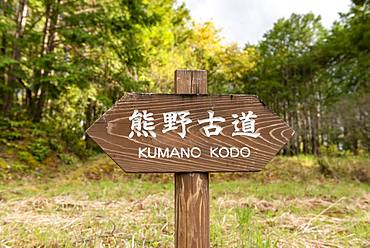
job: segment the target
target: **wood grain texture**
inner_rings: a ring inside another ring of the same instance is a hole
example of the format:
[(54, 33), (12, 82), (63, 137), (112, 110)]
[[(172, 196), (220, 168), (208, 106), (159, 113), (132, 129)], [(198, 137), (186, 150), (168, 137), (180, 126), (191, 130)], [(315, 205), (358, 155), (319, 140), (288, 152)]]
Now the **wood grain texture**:
[[(222, 95), (218, 96), (196, 95), (188, 95), (129, 94), (122, 98), (87, 130), (87, 134), (123, 169), (127, 172), (195, 172), (260, 171), (287, 142), (293, 136), (294, 132), (290, 127), (262, 103), (255, 95)], [(138, 147), (145, 147), (193, 147), (198, 146), (202, 151), (202, 156), (198, 158), (138, 158)], [(132, 140), (128, 139), (131, 123), (128, 118), (132, 115), (134, 109), (145, 110), (154, 113), (156, 131), (157, 137), (136, 137)], [(194, 121), (187, 126), (187, 136), (183, 139), (174, 131), (162, 133), (163, 125), (163, 112), (182, 111), (184, 110), (190, 111), (190, 118)], [(232, 136), (234, 129), (232, 123), (233, 119), (231, 113), (238, 114), (252, 110), (257, 116), (255, 124), (256, 132), (261, 133), (260, 137), (255, 138), (240, 136)], [(220, 125), (224, 128), (220, 135), (216, 136), (206, 137), (202, 125), (198, 124), (197, 120), (208, 118), (207, 110), (213, 110), (216, 116), (221, 116), (227, 120)], [(211, 158), (209, 151), (210, 146), (217, 147), (248, 147), (252, 153), (247, 159), (242, 157), (232, 158)]]
[(207, 72), (204, 70), (176, 70), (175, 73), (175, 93), (178, 94), (207, 94)]
[(175, 248), (206, 248), (210, 247), (209, 238), (209, 173), (175, 173)]
[[(198, 173), (175, 173), (175, 248), (210, 248), (209, 235), (209, 172), (200, 172)], [(205, 94), (207, 93), (207, 71), (176, 70), (175, 73), (175, 93), (191, 93), (196, 94), (200, 93)]]

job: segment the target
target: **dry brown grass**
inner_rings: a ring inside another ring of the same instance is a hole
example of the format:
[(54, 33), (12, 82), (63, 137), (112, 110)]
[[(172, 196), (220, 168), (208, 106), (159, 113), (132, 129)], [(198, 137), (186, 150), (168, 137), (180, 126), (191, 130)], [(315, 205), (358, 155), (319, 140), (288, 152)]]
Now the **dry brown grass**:
[[(82, 179), (74, 171), (68, 179), (62, 178), (38, 181), (18, 181), (0, 185), (0, 247), (173, 247), (174, 218), (173, 185), (170, 176), (146, 175), (142, 180), (134, 176), (115, 178), (99, 176), (99, 180)], [(332, 247), (370, 247), (370, 185), (351, 178), (328, 178), (320, 176), (316, 167), (306, 166), (307, 161), (300, 165), (294, 160), (293, 172), (281, 171), (271, 165), (268, 171), (243, 178), (236, 174), (228, 176), (234, 179), (228, 182), (221, 179), (219, 174), (211, 183), (211, 247)], [(287, 167), (282, 160), (277, 160), (277, 165)]]

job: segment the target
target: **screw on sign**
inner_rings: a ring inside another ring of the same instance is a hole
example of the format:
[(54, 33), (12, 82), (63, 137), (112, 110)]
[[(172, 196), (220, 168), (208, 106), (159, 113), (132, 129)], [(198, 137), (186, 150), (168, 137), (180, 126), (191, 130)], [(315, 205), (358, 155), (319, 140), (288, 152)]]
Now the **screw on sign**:
[(282, 120), (260, 101), (256, 95), (207, 95), (207, 75), (205, 70), (175, 70), (175, 90), (177, 94), (128, 94), (124, 96), (109, 110), (105, 113), (87, 130), (87, 134), (126, 172), (175, 172), (175, 241), (176, 247), (209, 247), (209, 172), (256, 172), (262, 169), (294, 135), (294, 131)]

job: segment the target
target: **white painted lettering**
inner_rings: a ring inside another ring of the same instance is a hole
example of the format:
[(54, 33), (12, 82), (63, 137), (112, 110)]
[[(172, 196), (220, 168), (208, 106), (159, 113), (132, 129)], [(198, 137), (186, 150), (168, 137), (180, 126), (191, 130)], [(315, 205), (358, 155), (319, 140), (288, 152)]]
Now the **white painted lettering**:
[(143, 148), (139, 147), (138, 154), (139, 158), (143, 158), (141, 157), (146, 158), (147, 158), (147, 157), (144, 152), (146, 152), (144, 151), (148, 148), (146, 147)]
[[(157, 150), (156, 147), (152, 148), (148, 147), (147, 149), (148, 151), (147, 156), (150, 158), (156, 158), (157, 154)], [(150, 151), (151, 151), (152, 149), (153, 153), (152, 155)]]
[(240, 151), (239, 153), (239, 149), (235, 147), (231, 147), (230, 150), (230, 157), (236, 158), (234, 157), (239, 157)]
[(177, 156), (177, 158), (180, 158), (180, 154), (176, 147), (174, 147), (171, 152), (170, 157), (171, 158), (175, 156)]
[(158, 149), (157, 147), (158, 151), (158, 158), (169, 158), (169, 149), (168, 147), (164, 149), (163, 149), (159, 147)]
[[(164, 148), (158, 147), (138, 147), (138, 158), (149, 158), (153, 159), (168, 158), (199, 158), (202, 154), (202, 150), (198, 147), (191, 147), (193, 148), (185, 147), (179, 147), (181, 148), (174, 147), (170, 148), (168, 147)], [(234, 158), (241, 157), (246, 158), (250, 157), (251, 153), (250, 149), (247, 147), (238, 148), (236, 147), (209, 147), (209, 154), (211, 158)]]
[(182, 159), (185, 155), (186, 158), (190, 158), (190, 150), (189, 148), (185, 148), (181, 147), (180, 152), (181, 157)]
[(217, 152), (218, 148), (219, 147), (210, 147), (210, 156), (213, 157), (219, 158), (217, 157), (219, 157), (216, 152)]
[[(197, 147), (193, 147), (190, 152), (191, 152), (191, 156), (194, 158), (199, 158), (201, 155), (201, 149)], [(193, 151), (197, 151), (198, 154), (194, 154), (196, 153)]]
[[(247, 158), (249, 157), (251, 152), (249, 148), (248, 147), (244, 147), (240, 149), (240, 153), (242, 157)], [(243, 152), (246, 151), (246, 154)]]
[(225, 147), (221, 147), (219, 150), (219, 155), (222, 159), (223, 158), (229, 157), (229, 148)]

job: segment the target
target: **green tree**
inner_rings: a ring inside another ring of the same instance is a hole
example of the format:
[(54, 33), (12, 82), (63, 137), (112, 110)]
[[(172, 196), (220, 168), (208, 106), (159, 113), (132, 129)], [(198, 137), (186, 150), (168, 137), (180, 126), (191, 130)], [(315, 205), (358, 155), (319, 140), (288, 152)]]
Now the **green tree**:
[(246, 81), (244, 90), (250, 93), (258, 94), (261, 98), (287, 121), (298, 133), (285, 151), (297, 154), (301, 146), (306, 153), (311, 152), (318, 155), (319, 149), (319, 136), (318, 129), (319, 123), (322, 83), (318, 79), (318, 74), (321, 66), (315, 62), (315, 46), (324, 39), (326, 35), (326, 31), (322, 26), (320, 22), (320, 17), (317, 17), (312, 14), (300, 15), (293, 14), (289, 19), (279, 19), (274, 25), (273, 29), (267, 32), (258, 47), (258, 54), (257, 70), (251, 74), (244, 75)]

